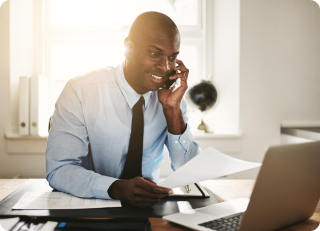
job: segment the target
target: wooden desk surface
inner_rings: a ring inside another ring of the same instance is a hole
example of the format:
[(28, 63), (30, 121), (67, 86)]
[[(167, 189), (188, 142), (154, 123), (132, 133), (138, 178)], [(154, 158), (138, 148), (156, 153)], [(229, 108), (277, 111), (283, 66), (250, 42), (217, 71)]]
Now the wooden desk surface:
[[(231, 199), (242, 198), (250, 198), (251, 192), (253, 188), (255, 180), (209, 180), (202, 183), (209, 188), (221, 201), (226, 201)], [(320, 218), (320, 203), (318, 203), (316, 210), (313, 216), (309, 219), (281, 230), (282, 231), (311, 231), (315, 230), (319, 226)], [(0, 179), (0, 201), (2, 200), (28, 180), (16, 179)], [(153, 231), (165, 231), (169, 230), (176, 231), (182, 231), (191, 230), (181, 226), (168, 222), (161, 218), (149, 218), (152, 225)]]

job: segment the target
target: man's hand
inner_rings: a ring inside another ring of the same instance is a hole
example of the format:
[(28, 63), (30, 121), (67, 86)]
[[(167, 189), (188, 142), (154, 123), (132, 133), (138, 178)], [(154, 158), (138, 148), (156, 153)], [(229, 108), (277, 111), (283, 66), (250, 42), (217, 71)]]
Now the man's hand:
[(158, 186), (149, 178), (138, 177), (128, 180), (118, 180), (113, 183), (110, 187), (108, 191), (110, 197), (114, 199), (118, 199), (127, 201), (129, 203), (134, 206), (144, 208), (152, 206), (157, 203), (158, 203), (160, 199), (168, 195), (169, 194), (173, 194), (173, 191), (171, 189)]
[(171, 87), (170, 89), (165, 89), (165, 84), (162, 89), (158, 90), (158, 98), (163, 107), (164, 114), (166, 118), (168, 130), (171, 134), (181, 134), (186, 130), (186, 125), (183, 119), (182, 113), (180, 109), (180, 104), (183, 97), (188, 87), (187, 82), (189, 71), (185, 66), (181, 60), (175, 60), (178, 66), (173, 69), (177, 72), (172, 76), (168, 79), (180, 79), (180, 85), (174, 92), (173, 89), (175, 88)]
[(163, 106), (164, 108), (168, 106), (171, 107), (179, 107), (180, 105), (181, 100), (186, 91), (188, 87), (187, 82), (189, 71), (185, 66), (181, 60), (175, 60), (178, 65), (173, 69), (177, 72), (173, 75), (168, 78), (172, 80), (175, 79), (180, 79), (180, 87), (178, 87), (173, 93), (173, 87), (169, 89), (165, 89), (165, 85), (164, 84), (163, 88), (158, 91), (158, 98), (160, 102)]

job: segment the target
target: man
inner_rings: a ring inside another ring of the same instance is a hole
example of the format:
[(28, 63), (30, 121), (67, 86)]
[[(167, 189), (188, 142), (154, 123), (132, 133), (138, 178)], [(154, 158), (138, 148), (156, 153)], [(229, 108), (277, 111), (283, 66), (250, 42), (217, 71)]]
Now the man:
[[(47, 179), (51, 186), (56, 189), (80, 197), (92, 197), (106, 199), (120, 199), (138, 207), (148, 207), (153, 205), (168, 194), (173, 193), (171, 189), (157, 186), (150, 180), (159, 178), (159, 167), (165, 155), (164, 144), (168, 148), (173, 170), (177, 169), (195, 156), (199, 148), (187, 125), (186, 106), (183, 96), (187, 88), (188, 71), (183, 62), (177, 59), (180, 46), (180, 35), (177, 27), (171, 19), (165, 15), (157, 12), (146, 12), (137, 17), (130, 29), (129, 36), (124, 40), (126, 62), (117, 67), (107, 67), (69, 81), (57, 101), (55, 111), (52, 117), (46, 153)], [(167, 79), (180, 79), (180, 86), (175, 90), (165, 88)]]

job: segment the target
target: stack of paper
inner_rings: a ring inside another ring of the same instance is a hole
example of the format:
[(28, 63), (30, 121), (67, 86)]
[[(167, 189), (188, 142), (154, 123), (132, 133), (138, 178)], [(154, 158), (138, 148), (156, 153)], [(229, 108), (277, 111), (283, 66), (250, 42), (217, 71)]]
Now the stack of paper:
[(96, 208), (117, 207), (121, 207), (121, 204), (119, 200), (113, 200), (91, 199), (87, 199), (75, 197), (65, 193), (61, 192), (46, 192), (42, 193), (36, 192), (25, 192), (18, 202), (13, 207), (13, 209), (72, 209), (85, 209)]

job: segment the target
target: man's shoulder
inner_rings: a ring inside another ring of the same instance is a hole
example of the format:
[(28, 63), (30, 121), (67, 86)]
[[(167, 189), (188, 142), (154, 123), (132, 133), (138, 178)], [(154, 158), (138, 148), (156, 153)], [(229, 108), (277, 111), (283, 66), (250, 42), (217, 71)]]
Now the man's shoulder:
[(108, 67), (100, 68), (84, 74), (82, 75), (76, 76), (69, 81), (78, 86), (100, 84), (104, 82), (114, 82), (116, 81), (117, 69), (119, 67), (115, 67), (109, 66)]

